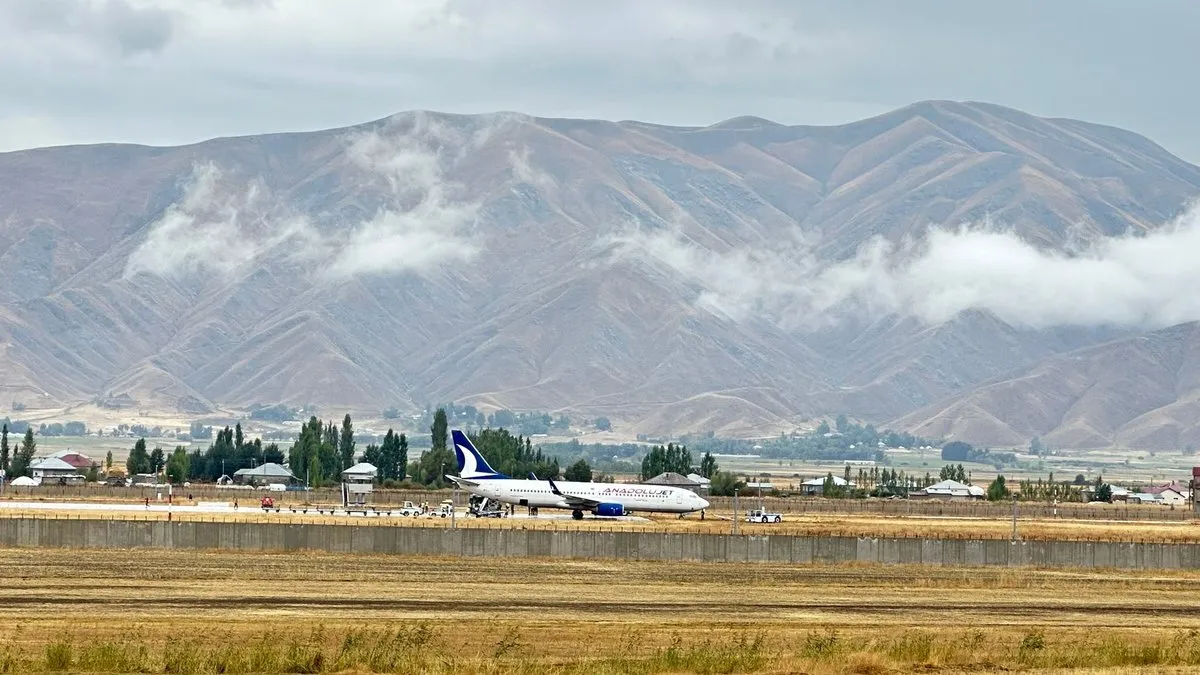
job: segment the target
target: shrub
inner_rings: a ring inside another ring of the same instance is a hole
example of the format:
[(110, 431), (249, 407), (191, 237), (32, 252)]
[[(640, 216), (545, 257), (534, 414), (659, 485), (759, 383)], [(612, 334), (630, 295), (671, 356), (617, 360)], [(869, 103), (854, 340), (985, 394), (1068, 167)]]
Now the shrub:
[(59, 640), (46, 645), (45, 650), (45, 669), (48, 671), (65, 671), (70, 670), (73, 659), (73, 650), (72, 645), (68, 642)]

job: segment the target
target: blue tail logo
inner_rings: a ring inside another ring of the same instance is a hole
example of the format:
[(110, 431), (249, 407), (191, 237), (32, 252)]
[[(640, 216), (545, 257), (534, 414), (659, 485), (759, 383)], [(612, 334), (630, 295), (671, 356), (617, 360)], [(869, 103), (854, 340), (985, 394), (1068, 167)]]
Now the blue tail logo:
[(454, 429), (451, 433), (456, 455), (460, 477), (470, 479), (487, 479), (491, 478), (502, 479), (510, 477), (495, 471), (473, 445), (465, 433), (460, 430)]

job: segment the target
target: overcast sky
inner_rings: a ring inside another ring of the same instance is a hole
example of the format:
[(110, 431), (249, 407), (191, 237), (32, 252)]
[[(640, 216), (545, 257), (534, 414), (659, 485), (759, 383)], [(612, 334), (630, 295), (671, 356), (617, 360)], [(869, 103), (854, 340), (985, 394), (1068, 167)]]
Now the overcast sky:
[(791, 124), (839, 124), (930, 98), (989, 101), (1048, 116), (1066, 116), (1115, 125), (1145, 134), (1184, 158), (1200, 163), (1200, 93), (1194, 69), (1200, 61), (1200, 1), (1010, 0), (999, 2), (852, 0), (330, 0), (0, 0), (0, 151), (54, 144), (117, 141), (173, 145), (224, 135), (324, 128), (354, 124), (412, 108), (474, 113), (508, 109), (543, 116), (577, 116), (702, 125), (741, 115), (756, 115)]

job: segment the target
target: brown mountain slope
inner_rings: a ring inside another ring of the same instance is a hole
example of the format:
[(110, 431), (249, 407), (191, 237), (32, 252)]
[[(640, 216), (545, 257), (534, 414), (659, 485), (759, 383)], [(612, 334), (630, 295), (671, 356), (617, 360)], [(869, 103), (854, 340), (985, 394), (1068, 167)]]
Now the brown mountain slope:
[(1052, 357), (1019, 374), (982, 385), (969, 392), (904, 416), (897, 424), (924, 434), (967, 439), (984, 444), (1021, 445), (1036, 435), (1056, 447), (1107, 447), (1115, 444), (1122, 447), (1153, 449), (1200, 447), (1200, 324), (1189, 323), (1139, 336), (1118, 340)]
[[(798, 230), (822, 257), (846, 257), (875, 234), (894, 239), (989, 216), (1045, 247), (1058, 247), (1074, 237), (1153, 229), (1200, 192), (1200, 171), (1136, 134), (1080, 122), (1044, 119), (984, 103), (926, 102), (842, 127), (790, 127), (744, 117), (703, 128), (497, 115), (405, 113), (350, 129), (221, 139), (179, 148), (106, 145), (42, 149), (0, 155), (0, 400), (66, 402), (127, 393), (144, 408), (288, 402), (369, 411), (450, 399), (499, 406), (608, 414), (650, 433), (719, 430), (728, 434), (788, 426), (801, 416), (844, 412), (869, 419), (892, 419), (1058, 353), (1112, 339), (1113, 331), (1016, 329), (985, 313), (968, 313), (935, 327), (900, 316), (860, 317), (824, 328), (752, 298), (715, 299), (710, 274), (722, 275), (721, 256), (746, 249), (772, 250)], [(692, 249), (623, 256), (613, 243), (630, 231), (673, 231)], [(687, 275), (696, 255), (712, 257), (704, 275)], [(745, 281), (726, 272), (726, 287)]]

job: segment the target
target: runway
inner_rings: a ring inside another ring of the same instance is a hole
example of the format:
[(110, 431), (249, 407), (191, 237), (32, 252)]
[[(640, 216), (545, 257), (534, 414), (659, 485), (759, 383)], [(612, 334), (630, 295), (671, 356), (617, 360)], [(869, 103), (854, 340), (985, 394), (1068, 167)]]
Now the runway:
[[(426, 514), (419, 516), (401, 515), (399, 506), (383, 505), (349, 510), (341, 507), (314, 505), (281, 505), (277, 509), (263, 509), (256, 499), (234, 505), (234, 501), (202, 501), (195, 504), (180, 504), (151, 500), (149, 504), (139, 503), (57, 501), (16, 501), (0, 500), (0, 511), (26, 511), (112, 513), (145, 514), (151, 513), (168, 514), (235, 514), (242, 513), (261, 514), (265, 517), (278, 517), (322, 515), (351, 517), (419, 519), (440, 521), (447, 519), (438, 515)], [(563, 512), (539, 513), (536, 517), (525, 514), (514, 514), (498, 520), (572, 521), (571, 513)], [(636, 516), (603, 517), (605, 521), (648, 522), (647, 518)], [(462, 509), (456, 509), (456, 518), (475, 518)], [(602, 519), (589, 516), (589, 520)]]

